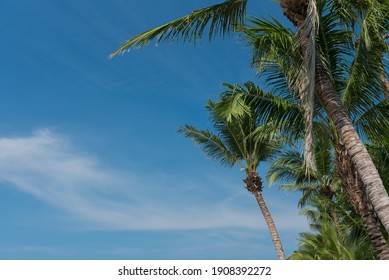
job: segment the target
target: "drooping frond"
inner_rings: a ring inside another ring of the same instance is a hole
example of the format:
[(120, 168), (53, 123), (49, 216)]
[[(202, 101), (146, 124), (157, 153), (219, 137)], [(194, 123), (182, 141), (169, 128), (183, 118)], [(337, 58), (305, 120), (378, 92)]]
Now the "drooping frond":
[(236, 25), (244, 20), (246, 8), (247, 0), (227, 0), (222, 3), (214, 5), (201, 9), (192, 12), (187, 15), (158, 27), (142, 33), (132, 38), (126, 42), (110, 56), (111, 58), (119, 54), (121, 54), (133, 48), (139, 48), (149, 44), (154, 38), (158, 44), (158, 42), (179, 40), (184, 41), (194, 42), (202, 38), (204, 32), (208, 25), (209, 40), (210, 40), (217, 34), (224, 35), (235, 31)]
[(389, 167), (389, 138), (387, 138), (383, 141), (375, 141), (366, 145), (367, 149), (373, 160), (383, 181), (385, 187), (388, 192), (389, 190), (389, 171), (388, 173)]
[(355, 106), (362, 105), (371, 102), (374, 100), (378, 100), (383, 97), (383, 92), (381, 75), (385, 70), (382, 62), (384, 49), (383, 46), (377, 43), (372, 43), (369, 49), (361, 37), (356, 44), (355, 55), (350, 69), (348, 82), (344, 91), (343, 99), (345, 106), (351, 114), (353, 110), (356, 110)]
[(299, 49), (299, 43), (293, 31), (285, 27), (278, 21), (274, 18), (270, 20), (253, 17), (249, 19), (250, 25), (240, 26), (241, 38), (251, 46), (252, 58), (252, 66), (256, 68), (260, 76), (265, 76), (267, 84), (272, 88), (272, 91), (282, 94), (290, 94), (290, 92), (297, 92), (295, 85), (298, 73), (298, 67), (302, 62), (302, 58)]
[(364, 105), (358, 113), (354, 111), (353, 118), (353, 122), (356, 129), (358, 133), (362, 138), (371, 140), (380, 141), (384, 141), (389, 138), (389, 99), (384, 99), (376, 104), (372, 103)]
[(387, 0), (370, 0), (366, 1), (352, 0), (332, 0), (331, 11), (337, 14), (343, 24), (354, 31), (356, 38), (361, 38), (369, 49), (371, 43), (381, 42), (385, 39), (389, 26), (389, 6)]
[(332, 82), (337, 90), (341, 91), (344, 89), (346, 81), (345, 77), (350, 66), (349, 58), (347, 57), (351, 55), (351, 50), (353, 44), (352, 39), (353, 33), (349, 30), (340, 25), (339, 16), (331, 11), (327, 4), (320, 8), (320, 24), (317, 39), (317, 50), (320, 56), (320, 58)]
[(314, 168), (315, 164), (312, 156), (313, 130), (314, 104), (315, 88), (315, 78), (316, 44), (316, 36), (319, 23), (316, 5), (316, 0), (309, 0), (306, 17), (303, 24), (299, 29), (299, 33), (298, 35), (301, 43), (303, 54), (303, 62), (301, 66), (300, 73), (298, 81), (298, 85), (301, 102), (304, 111), (305, 121), (304, 148), (304, 162), (308, 170)]
[[(389, 5), (387, 0), (352, 1), (346, 0), (332, 0), (331, 12), (338, 17), (346, 28), (353, 33), (354, 38), (352, 54), (354, 58), (352, 67), (350, 67), (348, 83), (345, 92), (345, 105), (349, 106), (351, 97), (356, 89), (361, 91), (365, 91), (365, 87), (369, 84), (374, 86), (381, 85), (380, 90), (385, 92), (386, 73), (385, 68), (385, 56), (389, 51), (389, 47), (387, 34), (389, 33)], [(372, 91), (371, 87), (368, 91)]]
[(239, 162), (239, 158), (229, 150), (223, 143), (222, 140), (218, 136), (207, 130), (202, 130), (198, 129), (193, 126), (189, 125), (185, 125), (178, 128), (177, 132), (182, 134), (186, 137), (191, 138), (196, 144), (200, 146), (206, 155), (215, 160), (220, 162), (222, 164), (228, 166), (232, 166)]
[(303, 161), (302, 155), (298, 152), (294, 150), (285, 151), (277, 157), (277, 160), (273, 161), (268, 171), (267, 175), (267, 179), (270, 185), (272, 185), (276, 182), (281, 181), (285, 182), (284, 186), (295, 186), (294, 189), (302, 189), (296, 186), (304, 182), (308, 181), (305, 175), (305, 172), (301, 172), (301, 168)]
[(327, 127), (320, 123), (315, 123), (315, 140), (313, 150), (313, 154), (316, 165), (316, 169), (307, 171), (303, 166), (304, 159), (302, 154), (295, 150), (289, 149), (283, 151), (276, 156), (276, 160), (273, 161), (268, 170), (267, 177), (269, 184), (280, 183), (280, 187), (284, 190), (291, 191), (302, 191), (302, 196), (299, 202), (299, 206), (303, 207), (315, 197), (324, 197), (331, 200), (335, 192), (336, 184), (334, 174), (333, 160), (331, 143), (328, 139), (329, 132)]

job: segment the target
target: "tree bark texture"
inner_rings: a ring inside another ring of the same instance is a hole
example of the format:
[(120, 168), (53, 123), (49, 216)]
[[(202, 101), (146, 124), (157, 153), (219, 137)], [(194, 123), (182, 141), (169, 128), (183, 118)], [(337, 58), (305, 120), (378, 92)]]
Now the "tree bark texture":
[(342, 143), (344, 143), (347, 153), (360, 177), (367, 194), (379, 218), (384, 226), (386, 231), (389, 233), (389, 197), (384, 187), (383, 183), (371, 158), (355, 130), (342, 103), (339, 95), (336, 91), (326, 71), (319, 58), (316, 58), (316, 85), (318, 94), (328, 115), (333, 122)]
[(381, 231), (380, 226), (377, 220), (372, 206), (363, 187), (363, 184), (358, 173), (356, 171), (348, 155), (344, 146), (340, 143), (335, 143), (335, 158), (338, 176), (341, 182), (342, 188), (346, 192), (355, 211), (361, 216), (370, 240), (379, 259), (384, 260), (389, 260), (389, 246)]
[(276, 228), (270, 212), (267, 207), (262, 195), (262, 180), (256, 172), (248, 172), (247, 176), (244, 182), (246, 184), (246, 188), (254, 195), (257, 201), (267, 225), (274, 245), (277, 255), (280, 260), (286, 260), (283, 248)]

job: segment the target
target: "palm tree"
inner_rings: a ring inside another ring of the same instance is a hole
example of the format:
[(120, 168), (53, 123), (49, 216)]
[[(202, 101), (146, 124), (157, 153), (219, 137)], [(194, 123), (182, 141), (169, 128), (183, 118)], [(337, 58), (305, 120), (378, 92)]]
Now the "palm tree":
[[(322, 55), (325, 59), (339, 93), (342, 93), (342, 101), (358, 132), (367, 139), (377, 140), (381, 141), (388, 137), (389, 128), (389, 109), (387, 101), (380, 92), (381, 88), (374, 75), (374, 71), (370, 71), (368, 65), (376, 65), (381, 60), (376, 58), (378, 46), (372, 46), (370, 51), (358, 47), (356, 58), (350, 66), (341, 54), (347, 52), (346, 46), (350, 34), (347, 30), (343, 31), (333, 27), (337, 19), (335, 14), (326, 13), (321, 15), (321, 33), (318, 40), (318, 46), (322, 47)], [(285, 28), (276, 20), (271, 21), (254, 18), (250, 27), (241, 29), (245, 36), (253, 47), (253, 62), (267, 77), (266, 82), (284, 96), (293, 96), (293, 92), (298, 91), (294, 86), (296, 76), (295, 71), (301, 63), (302, 58), (299, 51), (299, 42), (292, 31)], [(359, 176), (352, 164), (339, 164), (340, 162), (347, 163), (349, 159), (348, 154), (341, 144), (340, 138), (336, 130), (331, 128), (332, 123), (328, 123), (328, 131), (321, 131), (321, 134), (327, 135), (327, 143), (333, 142), (333, 147), (336, 152), (337, 166), (337, 172), (342, 183), (343, 190), (347, 192), (355, 208), (364, 219), (365, 225), (376, 250), (381, 259), (389, 259), (389, 247), (376, 222), (376, 218), (365, 191), (362, 183), (356, 184), (361, 181)], [(315, 118), (322, 122), (328, 122), (325, 113), (316, 108)], [(360, 78), (345, 79), (350, 74), (360, 73)], [(300, 176), (305, 176), (304, 172), (299, 172)], [(269, 114), (265, 110), (263, 114)], [(270, 108), (269, 104), (266, 109)]]
[[(380, 193), (374, 193), (368, 173), (362, 176), (363, 171), (373, 167), (366, 158), (370, 156), (366, 153), (362, 156), (365, 149), (352, 124), (357, 119), (366, 120), (360, 111), (376, 120), (370, 123), (371, 127), (366, 126), (364, 133), (380, 137), (388, 133), (388, 119), (387, 108), (382, 119), (377, 114), (384, 101), (379, 101), (382, 91), (381, 82), (379, 78), (382, 67), (382, 45), (370, 42), (370, 49), (360, 45), (364, 39), (360, 39), (355, 50), (349, 51), (350, 41), (350, 31), (339, 28), (339, 18), (336, 13), (328, 13), (330, 7), (324, 5), (326, 1), (319, 1), (322, 5), (318, 7), (320, 23), (317, 48), (321, 56), (316, 58), (316, 86), (319, 100), (335, 128), (336, 139), (345, 146), (345, 150), (359, 176), (364, 187), (364, 191), (368, 193), (372, 203), (387, 231), (388, 227), (382, 219), (389, 221), (388, 212), (386, 208), (388, 197), (377, 172), (375, 190)], [(274, 85), (286, 84), (293, 92), (299, 92), (301, 87), (297, 85), (302, 81), (298, 80), (299, 75), (296, 70), (304, 59), (303, 55), (299, 55), (301, 46), (301, 39), (295, 37), (292, 31), (285, 28), (275, 20), (272, 22), (253, 18), (253, 26), (241, 29), (253, 47), (253, 63), (260, 68), (260, 72), (269, 74), (268, 79)], [(349, 68), (343, 68), (349, 65), (344, 57), (343, 53), (354, 54), (355, 59)], [(350, 111), (354, 112), (355, 119), (349, 119)], [(302, 25), (302, 21), (298, 20), (296, 24)], [(359, 165), (354, 162), (358, 156)], [(340, 95), (343, 91), (343, 97), (342, 101)], [(340, 118), (342, 114), (348, 118)], [(301, 19), (300, 15), (293, 18)], [(346, 83), (344, 77), (349, 77)], [(280, 80), (280, 72), (283, 76)], [(350, 74), (347, 69), (351, 69)], [(377, 102), (382, 102), (378, 106)]]
[(218, 113), (221, 110), (217, 108), (220, 104), (209, 101), (207, 108), (209, 110), (214, 127), (218, 133), (217, 135), (207, 130), (198, 129), (190, 125), (185, 125), (179, 128), (178, 132), (193, 140), (196, 144), (200, 145), (205, 154), (224, 165), (229, 166), (240, 165), (245, 172), (246, 176), (244, 180), (247, 190), (251, 192), (255, 197), (264, 217), (268, 227), (279, 259), (285, 259), (284, 253), (280, 239), (272, 217), (267, 207), (262, 194), (263, 186), (262, 180), (256, 171), (261, 162), (270, 159), (276, 150), (280, 148), (281, 142), (275, 138), (267, 126), (257, 126), (257, 116), (253, 110), (248, 114), (240, 118), (232, 118), (229, 120)]
[[(327, 51), (322, 48), (316, 52), (316, 33), (320, 33), (321, 19), (318, 15), (320, 7), (331, 6), (332, 10), (338, 15), (340, 21), (333, 27), (341, 29), (339, 22), (343, 22), (350, 26), (354, 26), (357, 19), (360, 26), (354, 30), (362, 30), (358, 46), (366, 45), (367, 48), (375, 41), (382, 42), (388, 30), (389, 6), (388, 1), (373, 0), (361, 1), (365, 4), (358, 7), (359, 1), (333, 0), (279, 0), (286, 16), (297, 28), (302, 61), (298, 66), (300, 74), (294, 79), (296, 92), (300, 94), (306, 118), (306, 149), (308, 153), (312, 142), (311, 121), (313, 114), (312, 106), (314, 102), (313, 94), (316, 87), (316, 94), (331, 121), (334, 123), (337, 133), (360, 177), (364, 187), (372, 204), (387, 232), (389, 232), (389, 198), (378, 172), (366, 149), (354, 128), (338, 92), (333, 73), (326, 59)], [(235, 32), (237, 23), (244, 22), (247, 0), (228, 0), (221, 3), (198, 10), (178, 19), (143, 33), (129, 40), (113, 53), (111, 57), (124, 52), (133, 47), (141, 47), (148, 44), (155, 38), (157, 42), (179, 40), (193, 42), (201, 38), (206, 27), (209, 26), (209, 40), (219, 33), (223, 35)], [(309, 163), (309, 152), (306, 161)], [(382, 73), (382, 67), (377, 70)]]

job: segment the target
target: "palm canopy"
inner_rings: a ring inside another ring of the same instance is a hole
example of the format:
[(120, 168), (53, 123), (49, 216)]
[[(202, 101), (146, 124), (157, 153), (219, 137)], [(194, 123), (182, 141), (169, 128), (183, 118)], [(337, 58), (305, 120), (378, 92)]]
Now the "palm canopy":
[(191, 139), (202, 148), (206, 155), (226, 166), (232, 166), (238, 164), (249, 172), (255, 172), (260, 162), (270, 159), (281, 146), (281, 141), (275, 138), (273, 127), (267, 125), (257, 126), (258, 115), (252, 110), (247, 114), (238, 118), (234, 117), (228, 119), (220, 113), (220, 109), (221, 103), (209, 101), (207, 106), (216, 134), (208, 130), (202, 130), (190, 125), (181, 126), (177, 131)]

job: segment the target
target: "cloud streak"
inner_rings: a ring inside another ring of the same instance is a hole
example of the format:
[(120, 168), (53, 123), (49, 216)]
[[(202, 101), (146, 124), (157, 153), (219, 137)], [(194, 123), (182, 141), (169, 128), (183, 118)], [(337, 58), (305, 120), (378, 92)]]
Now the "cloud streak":
[[(169, 187), (164, 183), (160, 183), (157, 175), (140, 176), (142, 174), (130, 174), (108, 168), (101, 163), (98, 159), (76, 149), (67, 137), (55, 134), (48, 130), (40, 130), (29, 136), (23, 137), (6, 137), (0, 138), (0, 181), (12, 186), (68, 213), (69, 220), (75, 221), (87, 229), (106, 230), (176, 230), (220, 228), (253, 228), (266, 227), (259, 212), (254, 212), (240, 203), (241, 196), (227, 192), (223, 197), (216, 200), (207, 199), (208, 195), (214, 194), (218, 190), (204, 190), (204, 186), (196, 186), (196, 181), (191, 182), (186, 178), (179, 178), (169, 175)], [(286, 205), (284, 209), (274, 214), (276, 220), (284, 221), (294, 219), (293, 223), (278, 224), (278, 228), (291, 229), (301, 228), (305, 223), (303, 219), (296, 216), (290, 217), (290, 206)], [(187, 184), (195, 187), (185, 188)]]

